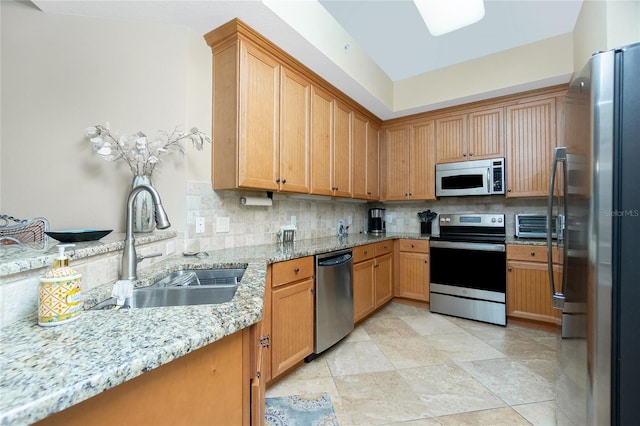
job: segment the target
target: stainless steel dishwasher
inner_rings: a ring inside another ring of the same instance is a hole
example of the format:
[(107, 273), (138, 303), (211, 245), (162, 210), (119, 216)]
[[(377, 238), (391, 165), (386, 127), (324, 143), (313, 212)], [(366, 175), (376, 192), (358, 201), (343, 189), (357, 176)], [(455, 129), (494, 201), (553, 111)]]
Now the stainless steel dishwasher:
[(315, 318), (314, 354), (306, 359), (309, 361), (336, 343), (350, 333), (354, 327), (352, 272), (353, 255), (350, 249), (316, 255)]

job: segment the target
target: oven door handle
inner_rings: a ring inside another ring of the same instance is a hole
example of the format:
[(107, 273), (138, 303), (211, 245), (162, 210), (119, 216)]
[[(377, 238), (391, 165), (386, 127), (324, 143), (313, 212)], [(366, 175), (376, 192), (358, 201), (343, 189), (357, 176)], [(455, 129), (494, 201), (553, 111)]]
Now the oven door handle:
[(442, 241), (435, 241), (431, 240), (430, 243), (430, 248), (445, 248), (449, 249), (470, 250), (480, 251), (497, 252), (505, 252), (505, 244), (494, 243), (482, 243), (464, 242)]

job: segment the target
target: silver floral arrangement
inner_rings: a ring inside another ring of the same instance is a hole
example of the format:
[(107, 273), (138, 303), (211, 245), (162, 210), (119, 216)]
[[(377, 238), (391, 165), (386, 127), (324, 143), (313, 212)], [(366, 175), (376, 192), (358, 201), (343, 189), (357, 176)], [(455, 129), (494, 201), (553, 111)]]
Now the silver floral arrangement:
[(107, 161), (116, 161), (121, 159), (125, 161), (135, 176), (145, 175), (150, 177), (159, 161), (162, 154), (177, 151), (184, 156), (184, 149), (183, 142), (190, 140), (197, 150), (201, 151), (205, 142), (211, 143), (211, 137), (194, 127), (188, 132), (181, 131), (177, 126), (170, 134), (164, 131), (158, 131), (160, 136), (151, 141), (142, 131), (131, 135), (118, 136), (117, 132), (111, 132), (108, 122), (105, 126), (99, 125), (86, 128), (85, 133), (92, 143), (94, 151)]

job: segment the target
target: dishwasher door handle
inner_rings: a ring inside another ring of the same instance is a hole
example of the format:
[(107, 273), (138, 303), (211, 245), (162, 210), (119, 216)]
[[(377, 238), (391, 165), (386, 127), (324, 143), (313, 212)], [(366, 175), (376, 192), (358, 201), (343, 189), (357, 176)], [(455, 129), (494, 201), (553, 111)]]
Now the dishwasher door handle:
[(326, 267), (329, 266), (337, 266), (349, 262), (353, 257), (351, 253), (347, 253), (333, 257), (326, 258), (318, 261), (318, 266)]

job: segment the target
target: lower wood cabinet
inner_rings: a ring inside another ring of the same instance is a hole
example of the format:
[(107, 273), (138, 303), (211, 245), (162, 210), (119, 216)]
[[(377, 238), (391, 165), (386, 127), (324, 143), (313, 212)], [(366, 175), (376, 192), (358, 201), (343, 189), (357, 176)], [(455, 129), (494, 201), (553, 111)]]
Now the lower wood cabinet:
[(397, 283), (394, 296), (429, 302), (430, 267), (429, 262), (429, 241), (425, 240), (409, 240), (401, 239), (398, 243), (399, 250), (398, 257), (398, 266)]
[(353, 283), (354, 297), (354, 323), (359, 321), (393, 298), (393, 241), (384, 241), (383, 242), (354, 247)]
[[(254, 370), (250, 365), (254, 342), (250, 341), (252, 328), (247, 328), (188, 354), (42, 420), (36, 425), (103, 425), (109, 423), (124, 423), (134, 425), (202, 425), (206, 424), (225, 425), (249, 425), (251, 414), (250, 400), (251, 380), (256, 377)], [(264, 400), (258, 402), (256, 392), (254, 404), (264, 406)], [(257, 392), (260, 384), (255, 382)]]
[[(507, 313), (508, 321), (524, 325), (557, 326), (561, 324), (561, 310), (553, 308), (552, 303), (549, 279), (547, 253), (547, 246), (507, 245)], [(561, 280), (562, 271), (557, 251), (554, 247), (553, 255), (554, 263), (554, 272), (556, 281)]]
[(269, 268), (265, 299), (265, 307), (263, 315), (264, 329), (263, 342), (266, 347), (263, 360), (268, 366), (264, 370), (267, 383), (276, 378), (297, 364), (313, 352), (314, 333), (314, 258), (311, 256), (273, 264)]

